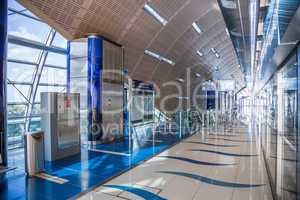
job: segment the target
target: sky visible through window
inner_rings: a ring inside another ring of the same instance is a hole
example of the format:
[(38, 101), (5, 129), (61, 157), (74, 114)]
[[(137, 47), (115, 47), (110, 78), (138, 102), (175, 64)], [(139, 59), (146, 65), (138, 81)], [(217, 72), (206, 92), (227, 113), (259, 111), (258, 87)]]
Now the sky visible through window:
[[(18, 141), (22, 142), (22, 134), (29, 129), (39, 129), (39, 116), (40, 112), (39, 108), (40, 98), (40, 92), (62, 92), (66, 91), (66, 55), (49, 52), (45, 54), (42, 54), (43, 50), (25, 46), (15, 43), (10, 43), (9, 40), (7, 54), (8, 62), (7, 77), (8, 84), (7, 88), (8, 92), (8, 124), (9, 148), (13, 148), (18, 147)], [(8, 0), (8, 5), (9, 9), (8, 14), (8, 35), (19, 38), (46, 44), (47, 39), (50, 34), (51, 28), (37, 17), (14, 0)], [(33, 83), (38, 74), (37, 72), (42, 62), (39, 62), (41, 55), (45, 55), (45, 64), (36, 92), (33, 112), (26, 115), (26, 111), (29, 107), (30, 99), (35, 95), (30, 91), (35, 91)], [(51, 45), (62, 48), (67, 48), (67, 40), (57, 32), (56, 32)], [(31, 124), (27, 127), (25, 125), (26, 119), (31, 118), (32, 120)]]

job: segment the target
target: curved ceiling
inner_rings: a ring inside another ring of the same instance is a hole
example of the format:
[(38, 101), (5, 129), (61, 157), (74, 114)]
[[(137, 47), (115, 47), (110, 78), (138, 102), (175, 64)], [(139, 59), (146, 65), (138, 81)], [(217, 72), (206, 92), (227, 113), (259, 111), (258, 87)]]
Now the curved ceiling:
[[(89, 33), (96, 33), (120, 44), (125, 47), (125, 66), (128, 70), (131, 76), (135, 79), (155, 82), (158, 86), (162, 86), (166, 81), (176, 81), (179, 77), (187, 81), (187, 69), (191, 69), (191, 83), (192, 89), (198, 85), (204, 80), (211, 79), (235, 79), (237, 83), (237, 90), (244, 86), (244, 76), (242, 72), (231, 40), (226, 27), (223, 16), (218, 4), (217, 0), (154, 0), (150, 1), (142, 0), (19, 0), (19, 2), (70, 40), (78, 38), (84, 37)], [(169, 22), (164, 26), (148, 13), (143, 8), (146, 2)], [(174, 66), (153, 58), (144, 54), (145, 48), (175, 62)], [(195, 21), (201, 28), (203, 32), (199, 34), (192, 25)], [(161, 94), (166, 95), (173, 91), (168, 88), (162, 89)], [(203, 56), (197, 55), (197, 49), (202, 52)], [(220, 58), (217, 58), (212, 48), (219, 54)], [(195, 74), (201, 74), (201, 78)], [(184, 81), (183, 85), (189, 84)]]

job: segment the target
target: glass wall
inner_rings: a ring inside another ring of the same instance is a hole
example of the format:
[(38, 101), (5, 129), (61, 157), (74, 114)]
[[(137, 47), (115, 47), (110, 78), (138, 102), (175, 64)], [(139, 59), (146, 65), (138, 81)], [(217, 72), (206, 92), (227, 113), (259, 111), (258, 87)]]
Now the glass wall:
[[(48, 91), (66, 91), (66, 54), (67, 42), (64, 37), (55, 32), (54, 30), (31, 13), (14, 0), (10, 0), (8, 5), (9, 9), (8, 14), (8, 34), (9, 38), (8, 49), (8, 69), (7, 73), (8, 83), (7, 89), (8, 93), (8, 148), (13, 149), (18, 148), (23, 146), (22, 134), (27, 131), (31, 131), (40, 129), (40, 93)], [(24, 39), (29, 40), (29, 43), (36, 43), (51, 47), (49, 51), (46, 51), (33, 45), (29, 47), (20, 43)], [(9, 39), (14, 37), (14, 40)]]
[(298, 90), (297, 86), (298, 74), (298, 69), (296, 56), (295, 54), (288, 62), (278, 73), (278, 101), (279, 105), (278, 120), (278, 130), (277, 153), (278, 153), (277, 157), (278, 177), (277, 176), (278, 184), (278, 190), (277, 192), (282, 200), (296, 200), (297, 196), (296, 169), (297, 159), (296, 154), (297, 148), (296, 143), (297, 145), (297, 100)]
[(264, 89), (266, 101), (265, 112), (265, 117), (263, 123), (262, 129), (264, 132), (262, 136), (262, 144), (265, 157), (271, 185), (273, 191), (277, 190), (276, 189), (276, 167), (277, 157), (276, 159), (277, 151), (277, 119), (278, 113), (277, 106), (277, 78), (275, 75), (273, 78)]
[(131, 119), (134, 124), (140, 123), (144, 123), (153, 122), (154, 118), (154, 91), (150, 90), (136, 89), (133, 90), (132, 104)]
[(264, 121), (262, 121), (262, 145), (273, 193), (281, 200), (296, 200), (299, 192), (297, 192), (297, 162), (298, 116), (297, 118), (298, 112), (298, 66), (297, 55), (299, 50), (297, 50), (285, 63), (281, 69), (277, 71), (261, 92), (260, 96), (265, 99), (264, 113), (265, 113)]

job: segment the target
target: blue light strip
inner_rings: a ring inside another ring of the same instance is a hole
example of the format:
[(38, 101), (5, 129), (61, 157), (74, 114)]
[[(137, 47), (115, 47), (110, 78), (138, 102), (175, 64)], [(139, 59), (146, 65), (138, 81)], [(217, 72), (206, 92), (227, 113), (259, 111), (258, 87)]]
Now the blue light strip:
[(101, 122), (102, 122), (101, 106), (102, 104), (102, 68), (103, 52), (102, 54), (103, 48), (103, 41), (101, 37), (95, 36), (89, 36), (88, 39), (88, 98), (88, 140), (90, 144), (101, 140), (102, 136)]
[(7, 63), (6, 59), (7, 55), (7, 0), (1, 0), (0, 3), (0, 57), (0, 155), (1, 153), (0, 165), (8, 166), (7, 165), (7, 129), (6, 131), (7, 125), (6, 127), (7, 119), (6, 121), (7, 116), (6, 105), (7, 107), (6, 78), (6, 73)]

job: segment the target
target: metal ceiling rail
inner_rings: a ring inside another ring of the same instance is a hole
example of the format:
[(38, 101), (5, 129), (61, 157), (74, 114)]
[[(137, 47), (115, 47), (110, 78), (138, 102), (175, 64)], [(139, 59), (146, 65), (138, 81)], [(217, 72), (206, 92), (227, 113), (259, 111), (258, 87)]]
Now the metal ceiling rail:
[(27, 96), (23, 94), (22, 91), (21, 91), (15, 86), (15, 82), (14, 84), (10, 79), (7, 79), (7, 84), (9, 84), (13, 86), (21, 95), (27, 102), (28, 103), (30, 103), (28, 98), (26, 97)]
[(11, 8), (8, 8), (8, 11), (10, 11), (16, 14), (18, 14), (32, 19), (40, 22), (45, 23), (38, 18), (30, 15), (26, 13), (23, 12), (27, 10), (23, 10), (19, 11), (15, 9)]
[(7, 59), (8, 63), (9, 62), (20, 64), (32, 65), (37, 66), (37, 63), (28, 61), (21, 60), (15, 59)]
[[(9, 59), (6, 61), (10, 62), (20, 64), (32, 65), (36, 67), (37, 65), (37, 63), (28, 61), (21, 60), (15, 59)], [(48, 64), (45, 64), (44, 67), (59, 69), (65, 70), (68, 68), (64, 67), (55, 65)]]
[(46, 44), (39, 42), (27, 39), (13, 35), (8, 35), (8, 42), (13, 44), (20, 45), (27, 47), (38, 49), (50, 52), (55, 53), (66, 55), (67, 54), (67, 50), (64, 48), (53, 46), (47, 46)]
[(9, 81), (8, 84), (21, 85), (30, 85), (31, 87), (32, 83), (31, 82), (21, 81)]

